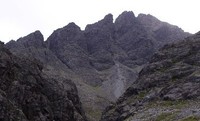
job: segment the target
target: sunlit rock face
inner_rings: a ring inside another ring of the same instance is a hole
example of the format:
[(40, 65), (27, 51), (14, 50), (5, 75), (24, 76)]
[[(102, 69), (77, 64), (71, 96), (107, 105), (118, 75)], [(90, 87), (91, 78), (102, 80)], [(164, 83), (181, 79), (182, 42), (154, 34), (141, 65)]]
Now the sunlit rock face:
[(88, 117), (92, 120), (99, 119), (102, 111), (110, 102), (115, 102), (138, 77), (138, 74), (143, 67), (157, 50), (165, 44), (180, 40), (189, 35), (179, 28), (170, 24), (162, 22), (150, 15), (146, 15), (142, 14), (136, 17), (133, 12), (124, 11), (114, 22), (112, 14), (106, 15), (103, 19), (93, 24), (90, 24), (86, 26), (85, 30), (81, 30), (75, 23), (70, 23), (65, 27), (57, 29), (50, 35), (45, 42), (41, 33), (37, 31), (16, 41), (12, 41), (6, 44), (6, 47), (14, 54), (18, 56), (25, 56), (29, 58), (37, 60), (44, 64), (43, 72), (48, 76), (55, 78), (71, 79), (77, 86), (82, 103)]

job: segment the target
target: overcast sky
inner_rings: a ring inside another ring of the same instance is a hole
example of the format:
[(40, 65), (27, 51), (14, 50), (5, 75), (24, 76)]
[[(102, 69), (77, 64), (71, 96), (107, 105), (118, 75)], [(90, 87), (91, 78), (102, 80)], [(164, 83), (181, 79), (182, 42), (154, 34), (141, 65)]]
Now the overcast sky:
[(12, 39), (16, 40), (20, 37), (24, 36), (36, 30), (40, 30), (43, 34), (46, 39), (55, 29), (60, 28), (66, 25), (70, 22), (74, 22), (82, 28), (80, 29), (84, 29), (87, 24), (90, 24), (102, 19), (107, 13), (112, 13), (115, 19), (118, 15), (124, 11), (133, 11), (136, 16), (140, 13), (150, 14), (156, 17), (161, 20), (172, 24), (177, 25), (187, 32), (194, 33), (200, 31), (200, 0), (0, 0), (0, 40), (6, 42)]

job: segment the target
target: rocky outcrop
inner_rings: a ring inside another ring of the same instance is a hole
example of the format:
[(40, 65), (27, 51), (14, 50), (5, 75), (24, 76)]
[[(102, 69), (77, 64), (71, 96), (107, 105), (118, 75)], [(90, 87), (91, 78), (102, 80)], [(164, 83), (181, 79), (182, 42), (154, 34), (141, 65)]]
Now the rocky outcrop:
[(153, 16), (149, 14), (147, 15), (143, 14), (139, 14), (137, 18), (145, 28), (147, 30), (151, 33), (148, 33), (155, 38), (156, 38), (157, 41), (156, 42), (158, 47), (162, 47), (164, 45), (168, 43), (170, 43), (181, 40), (181, 38), (185, 38), (185, 37), (190, 35), (189, 33), (181, 34), (185, 31), (181, 30), (178, 26), (173, 26), (168, 23), (164, 22), (162, 22)]
[(142, 120), (146, 121), (153, 120), (187, 120), (191, 119), (200, 120), (199, 106), (200, 91), (199, 76), (199, 67), (200, 37), (200, 33), (198, 33), (193, 36), (187, 38), (183, 41), (179, 42), (175, 44), (170, 44), (166, 45), (158, 52), (153, 56), (149, 64), (144, 67), (140, 73), (138, 80), (134, 82), (118, 100), (115, 104), (113, 104), (106, 108), (103, 114), (101, 121), (120, 121), (127, 120), (131, 121)]
[[(43, 67), (41, 63), (24, 57), (19, 58), (11, 54), (8, 50), (3, 47), (5, 45), (0, 45), (0, 105), (0, 120), (7, 121), (13, 120), (28, 121), (50, 121), (54, 120), (61, 121), (67, 121), (71, 120), (76, 121), (87, 121), (84, 113), (78, 96), (77, 89), (75, 85), (72, 81), (60, 78), (52, 78), (45, 75), (42, 71)], [(23, 41), (28, 45), (29, 41), (32, 45), (34, 42), (38, 46), (39, 43), (29, 40), (28, 42)], [(34, 33), (34, 37), (40, 37), (38, 32)], [(29, 35), (32, 37), (33, 34)]]
[[(111, 14), (106, 15), (103, 19), (93, 24), (87, 25), (83, 32), (75, 23), (70, 23), (65, 27), (55, 30), (45, 42), (39, 30), (16, 41), (11, 41), (5, 45), (17, 56), (26, 56), (26, 57), (38, 60), (44, 64), (43, 74), (44, 73), (52, 78), (63, 78), (71, 80), (76, 84), (83, 106), (86, 111), (87, 116), (91, 118), (91, 120), (99, 120), (102, 110), (111, 102), (115, 102), (137, 78), (139, 72), (157, 50), (166, 43), (173, 42), (175, 38), (179, 40), (189, 35), (179, 28), (162, 22), (156, 19), (151, 19), (155, 17), (147, 15), (140, 15), (136, 17), (133, 12), (124, 11), (114, 22)], [(156, 28), (153, 27), (154, 23), (159, 23)], [(173, 36), (169, 33), (174, 33), (175, 30), (179, 35), (174, 34)]]
[(24, 57), (24, 56), (29, 58), (33, 60), (35, 59), (40, 61), (41, 63), (45, 65), (45, 67), (44, 65), (45, 70), (52, 70), (53, 66), (56, 70), (65, 70), (66, 72), (66, 68), (64, 64), (48, 49), (47, 48), (45, 43), (44, 40), (43, 36), (40, 31), (36, 31), (24, 37), (19, 38), (17, 41), (13, 41), (13, 40), (9, 42), (5, 45), (12, 53), (20, 57)]
[(127, 56), (121, 56), (119, 59), (120, 62), (129, 67), (133, 68), (137, 65), (141, 65), (147, 62), (148, 58), (157, 50), (155, 46), (155, 38), (151, 37), (151, 36), (141, 23), (135, 16), (133, 13), (134, 12), (124, 12), (116, 19), (115, 23), (116, 29), (116, 41), (119, 47), (123, 49), (125, 51), (126, 55)]
[(99, 71), (100, 71), (111, 68), (115, 63), (112, 57), (112, 46), (114, 46), (113, 43), (114, 40), (113, 39), (114, 28), (113, 17), (111, 14), (108, 14), (100, 21), (94, 24), (88, 25), (87, 25), (85, 30), (84, 35), (86, 39), (86, 42), (88, 46), (88, 52), (92, 58), (91, 60), (90, 58), (90, 63), (93, 68)]

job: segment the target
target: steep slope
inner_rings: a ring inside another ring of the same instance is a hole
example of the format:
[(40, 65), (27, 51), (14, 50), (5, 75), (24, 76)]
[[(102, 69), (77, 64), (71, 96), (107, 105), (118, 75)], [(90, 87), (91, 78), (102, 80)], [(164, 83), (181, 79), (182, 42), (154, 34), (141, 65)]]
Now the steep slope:
[(68, 73), (66, 71), (69, 71), (69, 69), (63, 64), (61, 60), (60, 60), (47, 48), (45, 43), (44, 40), (43, 36), (40, 31), (35, 31), (27, 36), (19, 38), (17, 41), (11, 41), (6, 44), (6, 47), (10, 49), (10, 50), (13, 54), (18, 55), (24, 57), (24, 56), (29, 58), (32, 59), (36, 59), (40, 61), (41, 63), (45, 65), (44, 67), (45, 71), (54, 71), (54, 69), (61, 71), (65, 71), (66, 74)]
[(153, 120), (158, 121), (162, 120), (171, 121), (175, 121), (179, 120), (183, 121), (188, 120), (200, 120), (200, 114), (199, 110), (200, 106), (199, 104), (200, 100), (200, 86), (199, 82), (200, 78), (199, 74), (200, 66), (199, 68), (200, 52), (200, 33), (198, 33), (193, 36), (187, 38), (183, 41), (175, 44), (170, 44), (166, 45), (158, 52), (153, 56), (149, 64), (143, 68), (139, 75), (139, 79), (133, 83), (119, 99), (116, 103), (111, 105), (107, 107), (102, 116), (101, 121), (137, 121), (141, 120), (146, 121)]
[(116, 19), (115, 23), (116, 29), (115, 38), (116, 36), (116, 41), (119, 47), (120, 47), (124, 50), (127, 55), (127, 57), (122, 57), (120, 58), (120, 62), (130, 67), (134, 67), (136, 65), (140, 65), (144, 64), (152, 53), (154, 53), (156, 48), (155, 47), (154, 38), (150, 38), (152, 37), (148, 34), (148, 32), (140, 22), (135, 16), (133, 12), (124, 12)]
[[(83, 32), (75, 23), (70, 23), (65, 27), (55, 30), (45, 42), (40, 32), (37, 31), (16, 41), (12, 41), (5, 45), (16, 55), (24, 55), (30, 58), (34, 58), (45, 64), (44, 66), (43, 72), (52, 77), (52, 78), (57, 77), (73, 80), (74, 83), (76, 83), (83, 106), (86, 111), (87, 116), (91, 118), (91, 120), (99, 120), (102, 110), (111, 102), (115, 102), (137, 78), (142, 67), (148, 62), (150, 57), (162, 46), (166, 43), (173, 42), (175, 38), (179, 40), (189, 35), (179, 28), (168, 24), (164, 27), (167, 24), (153, 18), (152, 21), (144, 21), (152, 18), (152, 16), (145, 16), (142, 20), (139, 16), (135, 17), (134, 13), (125, 11), (113, 22), (113, 16), (110, 14), (106, 15), (103, 19), (93, 24), (88, 25)], [(166, 34), (166, 30), (169, 34), (175, 31), (179, 32), (181, 36)], [(160, 24), (155, 30), (151, 25), (156, 22)], [(156, 36), (160, 34), (162, 38)], [(164, 41), (163, 38), (167, 38)], [(33, 44), (38, 43), (39, 45)]]
[(158, 40), (159, 41), (156, 41), (158, 47), (161, 47), (167, 43), (170, 43), (176, 41), (181, 39), (179, 38), (185, 38), (185, 35), (189, 35), (189, 33), (187, 33), (183, 34), (184, 31), (182, 30), (177, 26), (173, 26), (168, 23), (164, 22), (162, 22), (153, 16), (149, 14), (147, 15), (143, 14), (139, 14), (137, 18), (145, 28), (145, 29), (149, 31), (149, 34)]
[(60, 78), (52, 78), (45, 75), (42, 71), (43, 66), (38, 62), (34, 60), (23, 57), (22, 56), (19, 58), (11, 54), (8, 50), (3, 47), (5, 45), (1, 44), (0, 47), (0, 107), (0, 120), (5, 121), (15, 120), (26, 121), (54, 121), (52, 120), (61, 121), (87, 121), (84, 113), (77, 93), (77, 89), (74, 83), (69, 80), (64, 79)]

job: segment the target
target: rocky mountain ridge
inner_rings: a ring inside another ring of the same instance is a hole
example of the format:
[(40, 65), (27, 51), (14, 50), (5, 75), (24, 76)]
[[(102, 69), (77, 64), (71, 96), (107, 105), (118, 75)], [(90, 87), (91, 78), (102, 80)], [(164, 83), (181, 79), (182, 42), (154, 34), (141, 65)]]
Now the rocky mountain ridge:
[(41, 33), (37, 31), (25, 37), (21, 38), (16, 41), (12, 41), (6, 44), (6, 47), (13, 53), (18, 56), (23, 56), (39, 60), (44, 66), (43, 72), (53, 78), (54, 77), (63, 78), (72, 80), (77, 86), (80, 98), (87, 115), (92, 120), (99, 120), (102, 111), (109, 103), (113, 102), (124, 93), (127, 88), (137, 79), (139, 72), (157, 50), (165, 44), (180, 40), (191, 34), (185, 32), (176, 26), (173, 26), (167, 23), (162, 22), (152, 16), (142, 14), (137, 17), (135, 17), (134, 13), (125, 11), (114, 21), (112, 14), (108, 14), (101, 20), (93, 24), (87, 25), (83, 32), (75, 23), (70, 23), (65, 27), (55, 30), (45, 42)]

